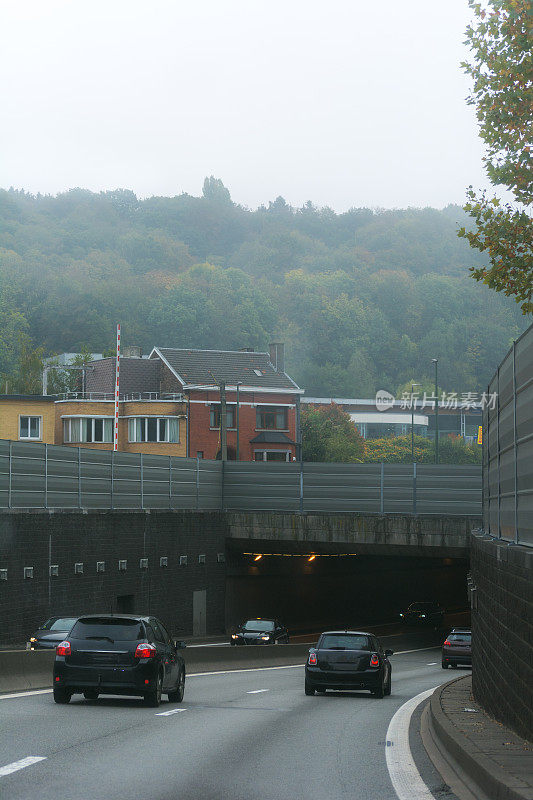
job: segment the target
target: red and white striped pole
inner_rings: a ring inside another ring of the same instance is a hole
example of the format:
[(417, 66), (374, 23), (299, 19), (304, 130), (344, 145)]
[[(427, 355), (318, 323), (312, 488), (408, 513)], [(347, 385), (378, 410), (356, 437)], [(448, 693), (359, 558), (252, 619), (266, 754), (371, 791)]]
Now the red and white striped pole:
[(116, 362), (115, 396), (114, 415), (114, 443), (113, 450), (118, 452), (118, 430), (119, 408), (119, 384), (120, 362), (120, 348), (121, 328), (120, 324), (117, 324)]

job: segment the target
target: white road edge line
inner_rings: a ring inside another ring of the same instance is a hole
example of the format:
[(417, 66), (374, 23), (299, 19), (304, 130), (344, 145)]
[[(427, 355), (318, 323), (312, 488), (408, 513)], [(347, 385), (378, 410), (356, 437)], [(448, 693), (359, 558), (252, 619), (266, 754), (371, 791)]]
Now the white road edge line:
[(257, 690), (253, 690), (245, 692), (249, 694), (254, 694), (267, 692), (270, 690), (268, 689), (259, 689)]
[[(286, 669), (301, 667), (306, 665), (302, 663), (300, 664), (266, 667), (248, 668), (224, 670), (207, 672), (191, 673), (187, 674), (187, 678), (226, 674), (263, 671)], [(6, 694), (0, 694), (0, 700), (11, 699), (36, 695), (52, 693), (53, 689), (44, 689), (42, 690), (36, 690)], [(432, 646), (434, 647), (421, 648), (404, 651), (397, 651), (394, 655), (408, 654), (415, 652), (421, 652), (429, 650), (440, 649), (440, 646)]]
[(0, 777), (10, 774), (29, 766), (33, 764), (47, 759), (45, 757), (33, 756), (29, 756), (13, 763), (8, 764), (3, 767), (0, 767)]
[(392, 718), (387, 731), (385, 752), (387, 766), (392, 784), (399, 800), (434, 800), (434, 796), (422, 779), (413, 759), (409, 744), (409, 728), (412, 715), (420, 703), (433, 693), (436, 686), (419, 694), (409, 700), (400, 707)]

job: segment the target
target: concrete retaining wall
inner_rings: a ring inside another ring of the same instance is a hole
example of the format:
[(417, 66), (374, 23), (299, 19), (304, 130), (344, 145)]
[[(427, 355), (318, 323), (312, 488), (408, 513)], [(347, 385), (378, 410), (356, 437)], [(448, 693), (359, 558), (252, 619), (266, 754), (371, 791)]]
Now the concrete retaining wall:
[[(287, 644), (289, 645), (271, 646), (223, 647), (217, 646), (194, 647), (181, 651), (184, 655), (187, 673), (210, 672), (222, 670), (295, 665), (305, 663), (310, 645), (306, 644)], [(52, 673), (55, 651), (41, 650), (43, 651), (0, 651), (0, 693), (34, 690), (52, 687)]]

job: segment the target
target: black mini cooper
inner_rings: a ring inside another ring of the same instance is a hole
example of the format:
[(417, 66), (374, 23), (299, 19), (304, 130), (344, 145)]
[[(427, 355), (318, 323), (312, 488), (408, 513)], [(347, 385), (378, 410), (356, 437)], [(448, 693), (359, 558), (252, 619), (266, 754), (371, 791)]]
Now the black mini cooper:
[(162, 693), (166, 693), (170, 702), (181, 702), (184, 694), (185, 674), (184, 659), (178, 651), (186, 645), (182, 642), (174, 643), (162, 623), (156, 617), (129, 615), (85, 615), (78, 619), (67, 638), (57, 646), (53, 672), (53, 693), (55, 702), (63, 704), (69, 702), (73, 694), (82, 693), (86, 699), (96, 700), (100, 694), (143, 696), (146, 703), (154, 708), (160, 705)]
[(305, 694), (314, 696), (315, 692), (323, 693), (328, 689), (343, 690), (369, 690), (374, 695), (380, 698), (391, 694), (391, 665), (388, 659), (392, 654), (392, 650), (383, 650), (379, 640), (371, 633), (344, 630), (346, 631), (331, 631), (322, 633), (316, 647), (311, 648), (305, 668)]

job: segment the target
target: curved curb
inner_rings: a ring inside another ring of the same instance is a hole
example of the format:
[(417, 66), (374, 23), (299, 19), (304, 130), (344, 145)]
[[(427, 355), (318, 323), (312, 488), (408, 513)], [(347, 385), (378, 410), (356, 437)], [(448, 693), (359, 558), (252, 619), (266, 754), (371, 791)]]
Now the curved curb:
[(442, 707), (442, 693), (451, 685), (462, 680), (468, 680), (470, 676), (461, 676), (437, 688), (431, 697), (429, 703), (429, 713), (434, 735), (441, 750), (447, 756), (451, 763), (457, 764), (467, 777), (483, 791), (486, 795), (494, 800), (533, 800), (531, 789), (517, 778), (508, 774), (492, 760), (488, 758), (474, 743), (460, 732), (449, 720)]

